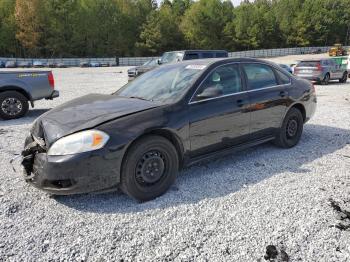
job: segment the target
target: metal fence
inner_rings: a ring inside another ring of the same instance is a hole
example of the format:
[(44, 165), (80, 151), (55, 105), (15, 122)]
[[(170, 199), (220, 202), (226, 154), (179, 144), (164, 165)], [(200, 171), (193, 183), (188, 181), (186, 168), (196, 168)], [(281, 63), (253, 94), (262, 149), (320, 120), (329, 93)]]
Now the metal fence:
[[(0, 60), (5, 61), (16, 61), (18, 64), (22, 62), (30, 62), (32, 65), (34, 61), (39, 61), (45, 64), (52, 63), (62, 63), (66, 66), (70, 67), (75, 66), (79, 66), (82, 62), (105, 64), (111, 66), (137, 66), (142, 64), (151, 59), (157, 59), (160, 57), (126, 57), (104, 58), (66, 58), (44, 59), (22, 58), (1, 58), (0, 56)], [(304, 47), (288, 48), (272, 49), (254, 50), (234, 52), (229, 52), (229, 57), (237, 58), (244, 57), (249, 57), (262, 58), (282, 56), (289, 55), (295, 55), (308, 54), (316, 52), (325, 53), (331, 48), (328, 46), (326, 47)], [(344, 47), (348, 49), (350, 47)]]

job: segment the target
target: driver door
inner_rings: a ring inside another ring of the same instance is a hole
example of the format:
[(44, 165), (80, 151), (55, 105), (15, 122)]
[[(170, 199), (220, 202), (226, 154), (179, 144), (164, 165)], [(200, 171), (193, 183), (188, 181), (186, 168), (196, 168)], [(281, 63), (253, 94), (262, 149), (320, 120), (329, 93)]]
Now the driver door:
[(189, 106), (191, 157), (194, 157), (213, 152), (238, 144), (248, 141), (250, 124), (249, 98), (243, 87), (240, 69), (238, 64), (228, 64), (222, 65), (211, 71), (196, 91), (191, 100)]

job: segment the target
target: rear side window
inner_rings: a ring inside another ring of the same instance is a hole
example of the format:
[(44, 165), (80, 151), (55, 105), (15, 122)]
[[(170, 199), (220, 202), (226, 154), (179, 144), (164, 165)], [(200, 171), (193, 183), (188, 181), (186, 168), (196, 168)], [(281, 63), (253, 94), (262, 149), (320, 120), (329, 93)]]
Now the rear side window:
[(281, 84), (288, 84), (292, 81), (290, 81), (290, 77), (289, 77), (284, 73), (280, 72), (282, 71), (276, 70), (276, 72), (280, 81)]
[(297, 67), (317, 67), (320, 63), (320, 61), (302, 61), (298, 63)]
[(199, 59), (199, 57), (198, 53), (187, 53), (185, 56), (185, 60), (188, 60)]
[(248, 88), (251, 90), (268, 87), (274, 86), (278, 85), (274, 72), (272, 68), (266, 65), (260, 64), (243, 64), (243, 68), (247, 77), (248, 84)]

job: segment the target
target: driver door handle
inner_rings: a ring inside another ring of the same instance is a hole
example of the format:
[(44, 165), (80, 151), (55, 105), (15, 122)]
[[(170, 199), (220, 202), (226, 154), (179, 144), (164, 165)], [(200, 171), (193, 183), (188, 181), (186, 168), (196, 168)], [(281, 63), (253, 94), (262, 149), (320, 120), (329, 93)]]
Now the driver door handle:
[(279, 93), (280, 97), (286, 97), (288, 93), (286, 91), (282, 91)]

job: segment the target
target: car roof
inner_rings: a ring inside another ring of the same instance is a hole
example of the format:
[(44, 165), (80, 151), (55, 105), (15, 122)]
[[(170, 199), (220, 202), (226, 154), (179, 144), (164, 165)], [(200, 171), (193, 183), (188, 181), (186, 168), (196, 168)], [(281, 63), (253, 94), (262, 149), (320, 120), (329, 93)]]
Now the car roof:
[(172, 51), (167, 51), (163, 53), (179, 52), (224, 52), (228, 53), (228, 51), (224, 50), (176, 50)]
[(276, 66), (276, 63), (265, 60), (253, 58), (210, 58), (206, 59), (200, 59), (186, 60), (176, 63), (179, 64), (191, 64), (210, 65), (215, 64), (236, 63), (244, 62), (259, 63), (263, 63), (268, 64), (272, 66)]

